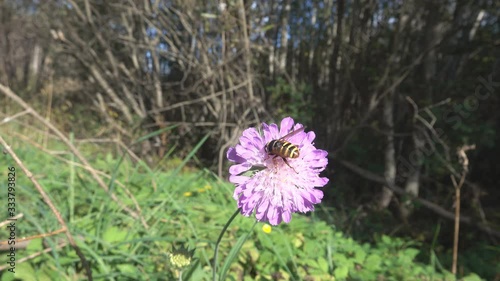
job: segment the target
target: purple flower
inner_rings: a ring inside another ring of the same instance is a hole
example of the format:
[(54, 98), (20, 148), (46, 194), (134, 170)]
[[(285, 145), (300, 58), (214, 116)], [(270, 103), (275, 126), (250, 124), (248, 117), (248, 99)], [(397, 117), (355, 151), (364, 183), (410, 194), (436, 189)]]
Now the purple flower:
[(281, 222), (290, 222), (292, 213), (297, 212), (303, 213), (314, 210), (314, 204), (320, 203), (324, 193), (315, 187), (322, 187), (328, 183), (328, 178), (318, 176), (325, 168), (328, 162), (326, 151), (314, 148), (315, 133), (302, 131), (294, 134), (285, 140), (299, 147), (299, 158), (286, 158), (290, 168), (282, 158), (267, 154), (264, 148), (268, 142), (279, 139), (291, 132), (303, 128), (301, 124), (294, 124), (293, 118), (287, 117), (282, 120), (280, 128), (275, 124), (269, 125), (262, 123), (262, 133), (254, 128), (245, 129), (237, 145), (229, 149), (227, 153), (228, 160), (237, 163), (230, 167), (230, 182), (234, 183), (236, 187), (233, 197), (237, 202), (243, 216), (249, 216), (254, 212), (258, 221), (268, 222), (273, 225), (277, 225)]

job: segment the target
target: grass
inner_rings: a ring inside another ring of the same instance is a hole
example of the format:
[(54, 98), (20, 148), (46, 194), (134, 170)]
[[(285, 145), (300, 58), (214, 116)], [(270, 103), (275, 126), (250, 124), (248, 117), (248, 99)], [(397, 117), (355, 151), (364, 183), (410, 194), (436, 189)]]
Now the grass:
[[(184, 159), (176, 159), (170, 154), (164, 163), (179, 163), (169, 170), (152, 169), (141, 162), (83, 145), (78, 146), (107, 185), (107, 192), (99, 186), (85, 168), (58, 142), (51, 142), (48, 150), (25, 142), (17, 142), (13, 149), (48, 194), (67, 224), (80, 249), (90, 262), (94, 280), (178, 280), (181, 273), (183, 280), (211, 280), (215, 243), (224, 225), (237, 208), (232, 196), (233, 186), (205, 169), (185, 169), (196, 151)], [(291, 224), (274, 227), (270, 234), (262, 231), (263, 222), (255, 224), (254, 219), (237, 215), (222, 239), (218, 265), (220, 278), (224, 280), (456, 280), (448, 271), (438, 269), (435, 263), (425, 264), (414, 261), (419, 252), (419, 245), (413, 242), (383, 236), (376, 245), (360, 244), (313, 215), (294, 214)], [(86, 280), (80, 260), (62, 233), (42, 238), (31, 239), (25, 248), (18, 247), (15, 274), (2, 270), (0, 280)], [(17, 238), (50, 233), (62, 227), (30, 181), (12, 161), (9, 155), (1, 155), (2, 179), (6, 178), (6, 166), (15, 166), (18, 172), (16, 176), (16, 195), (17, 213), (24, 215), (18, 222)], [(182, 271), (169, 262), (173, 249), (184, 247), (195, 250), (191, 264)], [(141, 214), (139, 219), (124, 209), (124, 205)], [(476, 275), (470, 274), (465, 280), (481, 280)], [(1, 237), (8, 237), (4, 226), (0, 231)], [(111, 199), (111, 192), (125, 205)], [(9, 137), (7, 141), (14, 144), (16, 137)], [(6, 198), (4, 187), (0, 198)], [(20, 262), (30, 255), (34, 257)], [(321, 208), (329, 213), (333, 210)]]

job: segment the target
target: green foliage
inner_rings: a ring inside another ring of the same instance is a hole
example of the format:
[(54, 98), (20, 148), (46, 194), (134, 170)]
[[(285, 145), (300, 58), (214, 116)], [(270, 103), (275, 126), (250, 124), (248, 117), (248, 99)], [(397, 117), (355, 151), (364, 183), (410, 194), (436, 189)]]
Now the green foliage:
[(275, 83), (267, 88), (269, 92), (269, 102), (270, 108), (275, 108), (275, 116), (281, 118), (289, 116), (293, 116), (297, 120), (304, 124), (311, 124), (314, 111), (314, 102), (312, 102), (312, 90), (310, 85), (302, 82), (290, 83), (282, 78), (278, 78)]
[[(104, 191), (96, 185), (86, 171), (79, 166), (33, 149), (16, 147), (21, 159), (29, 159), (28, 168), (37, 173), (36, 177), (47, 191), (65, 220), (69, 222), (70, 231), (86, 257), (90, 262), (95, 279), (120, 280), (176, 280), (181, 273), (184, 280), (210, 280), (214, 244), (223, 226), (236, 208), (232, 195), (233, 186), (204, 170), (185, 173), (177, 169), (167, 172), (152, 170), (142, 163), (133, 164), (129, 158), (117, 159), (110, 154), (100, 157), (96, 154), (93, 164), (95, 168), (107, 173), (104, 177), (111, 191), (130, 208), (134, 209), (136, 201), (147, 226), (139, 219), (132, 217)], [(262, 223), (252, 230), (254, 219), (238, 215), (223, 237), (220, 252), (219, 275), (228, 274), (226, 280), (254, 280), (274, 280), (280, 276), (285, 280), (382, 280), (455, 280), (450, 273), (416, 261), (419, 252), (418, 244), (382, 235), (376, 245), (361, 244), (335, 230), (324, 222), (296, 214), (290, 224), (274, 227), (271, 233), (261, 231)], [(84, 271), (74, 250), (68, 246), (58, 248), (59, 243), (66, 241), (63, 234), (45, 238), (32, 240), (26, 250), (18, 249), (18, 257), (26, 257), (50, 246), (52, 250), (26, 262), (17, 264), (16, 280), (71, 280), (84, 278)], [(25, 215), (18, 236), (26, 236), (58, 230), (59, 225), (47, 206), (40, 200), (38, 194), (26, 177), (19, 172), (17, 196), (19, 211)], [(180, 244), (195, 250), (193, 260), (189, 257), (182, 259), (183, 264), (190, 263), (186, 268), (180, 269), (171, 265), (171, 254)], [(3, 272), (0, 280), (14, 280), (12, 274)], [(476, 280), (473, 274), (466, 280)], [(248, 234), (248, 240), (242, 238)], [(0, 233), (5, 236), (3, 228)]]
[[(496, 275), (500, 272), (500, 247), (488, 245), (483, 241), (476, 241), (476, 243), (466, 250), (459, 252), (458, 260), (460, 261), (460, 270), (464, 272), (469, 272), (474, 271), (478, 275), (489, 280), (494, 279)], [(451, 252), (438, 253), (438, 255), (442, 262), (447, 262), (447, 264), (451, 263)], [(469, 274), (472, 276), (476, 274)]]

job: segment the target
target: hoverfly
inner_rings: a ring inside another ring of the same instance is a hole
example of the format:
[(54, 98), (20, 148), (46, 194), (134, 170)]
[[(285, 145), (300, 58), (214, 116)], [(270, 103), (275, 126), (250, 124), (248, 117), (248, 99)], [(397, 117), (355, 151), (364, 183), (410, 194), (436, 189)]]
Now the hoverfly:
[(278, 139), (272, 140), (265, 145), (265, 150), (268, 155), (274, 155), (273, 159), (277, 157), (281, 157), (286, 165), (287, 165), (291, 168), (298, 174), (298, 172), (292, 167), (291, 167), (286, 158), (298, 158), (300, 154), (299, 149), (297, 146), (285, 140), (291, 137), (296, 134), (303, 131), (305, 127), (300, 127), (302, 128), (297, 129)]

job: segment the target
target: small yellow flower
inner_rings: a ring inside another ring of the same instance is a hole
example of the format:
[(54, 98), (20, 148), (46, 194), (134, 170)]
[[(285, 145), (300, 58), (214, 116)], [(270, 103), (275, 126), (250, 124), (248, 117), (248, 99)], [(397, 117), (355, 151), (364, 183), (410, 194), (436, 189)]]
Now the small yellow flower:
[(191, 263), (191, 258), (182, 254), (177, 254), (171, 253), (170, 256), (170, 263), (171, 263), (173, 267), (179, 268), (183, 268), (187, 266)]
[(186, 197), (189, 197), (193, 195), (193, 193), (188, 191), (189, 192), (185, 192), (182, 194)]
[(202, 193), (206, 191), (207, 190), (203, 188), (199, 188), (197, 191), (200, 193)]
[(262, 226), (262, 230), (263, 232), (268, 234), (271, 233), (272, 229), (271, 225), (267, 224), (265, 224)]
[(173, 252), (168, 254), (170, 263), (174, 268), (181, 269), (186, 267), (190, 265), (192, 261), (192, 257), (194, 252), (194, 250), (189, 251), (188, 249), (181, 245), (181, 249), (177, 249), (173, 247), (172, 251)]
[(203, 188), (206, 190), (210, 190), (213, 188), (209, 185), (205, 185)]

